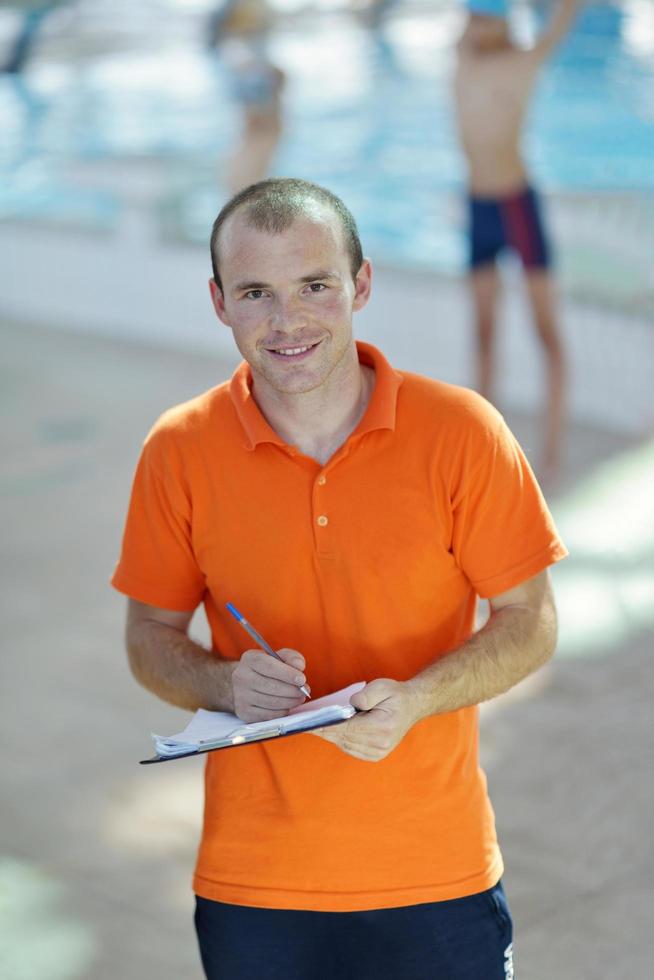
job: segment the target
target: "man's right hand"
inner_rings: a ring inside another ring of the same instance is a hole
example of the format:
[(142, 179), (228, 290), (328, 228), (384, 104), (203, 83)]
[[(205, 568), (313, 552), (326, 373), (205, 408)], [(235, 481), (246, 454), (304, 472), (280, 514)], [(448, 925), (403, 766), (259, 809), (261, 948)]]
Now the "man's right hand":
[(282, 716), (306, 700), (299, 687), (306, 683), (304, 657), (297, 650), (283, 649), (278, 651), (279, 660), (260, 650), (247, 650), (238, 661), (221, 658), (217, 652), (207, 650), (189, 638), (187, 633), (194, 611), (180, 612), (168, 610), (129, 599), (126, 638), (131, 669), (139, 682), (162, 699), (187, 710), (194, 711), (198, 709), (233, 712), (247, 723)]
[(246, 650), (232, 672), (232, 685), (235, 715), (247, 723), (267, 720), (287, 714), (289, 710), (303, 703), (306, 699), (299, 687), (307, 683), (304, 672), (305, 658), (296, 650), (284, 648), (277, 651), (281, 661), (258, 649)]

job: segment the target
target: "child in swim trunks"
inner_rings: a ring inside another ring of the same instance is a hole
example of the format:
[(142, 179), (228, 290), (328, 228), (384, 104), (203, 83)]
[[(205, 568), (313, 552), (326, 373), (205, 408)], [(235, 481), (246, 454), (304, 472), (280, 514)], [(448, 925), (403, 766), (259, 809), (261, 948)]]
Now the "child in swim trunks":
[(535, 326), (545, 355), (548, 391), (543, 452), (539, 468), (542, 481), (554, 480), (559, 468), (564, 417), (565, 383), (565, 364), (551, 271), (551, 250), (544, 225), (540, 201), (528, 175), (520, 144), (530, 97), (541, 65), (571, 24), (580, 0), (560, 0), (548, 25), (530, 50), (517, 47), (509, 31), (507, 0), (466, 0), (468, 14), (458, 47), (454, 91), (459, 140), (468, 166), (469, 262), (477, 332), (477, 387), (488, 399), (493, 400), (495, 375), (496, 309), (500, 283), (496, 260), (508, 248), (521, 258)]

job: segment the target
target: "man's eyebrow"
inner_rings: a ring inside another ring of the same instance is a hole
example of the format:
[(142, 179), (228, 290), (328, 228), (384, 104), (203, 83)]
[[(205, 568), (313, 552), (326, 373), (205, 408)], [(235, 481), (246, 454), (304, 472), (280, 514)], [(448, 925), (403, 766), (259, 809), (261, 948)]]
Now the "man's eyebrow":
[(234, 290), (237, 291), (262, 290), (271, 288), (269, 284), (261, 282), (249, 281), (235, 283)]
[[(337, 272), (330, 270), (320, 269), (303, 276), (296, 280), (301, 283), (308, 283), (320, 280), (326, 280), (330, 281), (339, 280), (340, 278)], [(235, 291), (240, 292), (254, 290), (264, 290), (272, 288), (268, 283), (257, 281), (243, 281), (236, 283), (233, 287)]]
[(299, 282), (307, 283), (319, 280), (336, 280), (340, 278), (337, 272), (329, 270), (318, 270), (310, 274), (300, 277)]

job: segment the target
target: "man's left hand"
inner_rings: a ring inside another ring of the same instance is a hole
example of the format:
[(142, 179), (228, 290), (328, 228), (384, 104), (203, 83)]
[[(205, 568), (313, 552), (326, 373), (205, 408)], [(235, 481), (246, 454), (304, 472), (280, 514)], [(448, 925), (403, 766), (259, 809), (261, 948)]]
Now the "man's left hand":
[(360, 712), (345, 722), (334, 726), (316, 730), (314, 734), (334, 744), (347, 754), (364, 761), (378, 761), (389, 755), (419, 718), (414, 697), (405, 683), (387, 679), (376, 679), (351, 698), (351, 703)]

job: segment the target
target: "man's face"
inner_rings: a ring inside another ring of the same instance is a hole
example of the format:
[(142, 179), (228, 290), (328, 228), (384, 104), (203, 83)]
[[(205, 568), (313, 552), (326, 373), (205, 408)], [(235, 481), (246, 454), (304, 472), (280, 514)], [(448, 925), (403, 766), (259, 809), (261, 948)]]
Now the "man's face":
[(466, 39), (480, 53), (489, 52), (506, 47), (509, 42), (509, 36), (507, 22), (503, 18), (479, 14), (470, 14), (465, 33)]
[(232, 329), (237, 347), (252, 369), (256, 390), (266, 386), (280, 393), (303, 393), (319, 388), (343, 362), (345, 355), (353, 351), (352, 314), (366, 304), (370, 290), (371, 266), (365, 259), (354, 283), (343, 228), (337, 216), (327, 209), (318, 209), (310, 216), (300, 216), (282, 233), (272, 234), (250, 227), (241, 211), (235, 212), (221, 229), (219, 250), (222, 291), (211, 281), (212, 300), (218, 317)]

